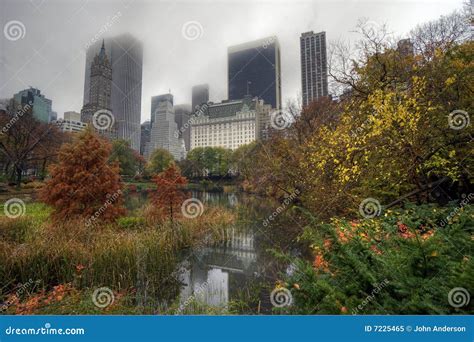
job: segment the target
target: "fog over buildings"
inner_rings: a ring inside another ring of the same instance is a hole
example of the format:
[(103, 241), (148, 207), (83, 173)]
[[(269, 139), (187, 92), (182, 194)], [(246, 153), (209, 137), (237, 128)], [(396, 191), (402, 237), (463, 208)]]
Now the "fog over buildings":
[[(83, 104), (85, 77), (84, 73), (87, 48), (110, 36), (129, 33), (143, 44), (143, 78), (141, 102), (141, 123), (150, 119), (150, 97), (171, 91), (177, 104), (191, 104), (191, 90), (194, 85), (209, 84), (211, 101), (218, 102), (227, 99), (227, 59), (228, 47), (274, 35), (278, 37), (281, 51), (281, 72), (282, 104), (301, 96), (300, 45), (299, 37), (303, 31), (326, 32), (328, 44), (339, 39), (354, 40), (358, 36), (354, 31), (358, 19), (364, 17), (379, 24), (387, 24), (391, 31), (401, 37), (418, 24), (427, 21), (432, 20), (462, 7), (464, 1), (448, 0), (430, 1), (426, 0), (404, 1), (280, 1), (147, 1), (119, 0), (115, 1), (87, 0), (2, 0), (0, 4), (0, 17), (2, 32), (0, 39), (0, 99), (12, 97), (16, 93), (31, 86), (41, 90), (45, 97), (52, 100), (52, 109), (62, 118), (64, 112), (71, 111), (80, 112)], [(8, 40), (2, 29), (11, 21), (19, 21), (24, 28), (19, 39)]]

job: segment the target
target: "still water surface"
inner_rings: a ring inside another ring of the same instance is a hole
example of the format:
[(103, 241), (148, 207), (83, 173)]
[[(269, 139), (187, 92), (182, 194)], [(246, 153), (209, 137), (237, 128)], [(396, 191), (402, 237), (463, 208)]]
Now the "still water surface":
[[(268, 312), (271, 308), (269, 294), (274, 285), (275, 281), (288, 265), (275, 257), (271, 249), (288, 251), (292, 248), (289, 237), (284, 233), (284, 227), (279, 227), (277, 232), (275, 226), (267, 227), (262, 223), (275, 210), (278, 204), (262, 198), (242, 193), (232, 193), (193, 191), (191, 195), (204, 203), (204, 208), (211, 206), (223, 206), (233, 211), (236, 215), (237, 219), (235, 223), (223, 228), (228, 238), (225, 243), (221, 243), (210, 245), (204, 243), (182, 255), (178, 268), (179, 280), (181, 284), (179, 294), (179, 301), (181, 305), (185, 305), (191, 300), (212, 307), (224, 309), (231, 303), (241, 302), (251, 312)], [(131, 195), (126, 204), (130, 210), (146, 204), (146, 197), (142, 195)], [(206, 208), (202, 214), (206, 215)]]

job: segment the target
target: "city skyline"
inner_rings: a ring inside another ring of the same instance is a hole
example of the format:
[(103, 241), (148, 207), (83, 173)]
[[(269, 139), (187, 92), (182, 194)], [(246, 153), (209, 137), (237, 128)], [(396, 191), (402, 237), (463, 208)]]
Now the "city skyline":
[[(0, 98), (9, 97), (30, 85), (39, 89), (53, 101), (53, 108), (62, 118), (64, 111), (80, 111), (83, 101), (82, 95), (84, 82), (85, 48), (105, 38), (124, 32), (129, 32), (144, 44), (143, 82), (140, 123), (150, 119), (149, 111), (151, 96), (164, 93), (171, 89), (177, 103), (191, 103), (191, 89), (194, 84), (208, 83), (211, 89), (210, 100), (216, 102), (227, 99), (226, 72), (228, 47), (276, 34), (280, 42), (282, 58), (282, 104), (301, 96), (301, 81), (299, 47), (299, 36), (303, 31), (327, 31), (328, 42), (344, 38), (353, 40), (356, 35), (353, 31), (359, 18), (365, 17), (380, 25), (386, 22), (392, 32), (402, 37), (418, 24), (436, 18), (440, 15), (462, 7), (462, 0), (457, 3), (441, 1), (438, 6), (426, 7), (423, 1), (413, 3), (375, 4), (368, 2), (349, 4), (343, 12), (340, 7), (327, 2), (302, 1), (291, 6), (279, 2), (252, 4), (254, 11), (249, 16), (249, 24), (244, 27), (238, 24), (238, 19), (246, 10), (227, 3), (225, 8), (234, 15), (229, 15), (219, 3), (210, 10), (200, 4), (163, 2), (157, 4), (135, 3), (74, 2), (76, 6), (57, 4), (45, 1), (38, 5), (27, 1), (19, 1), (6, 5), (2, 1), (2, 27), (10, 20), (19, 20), (25, 27), (24, 38), (11, 42), (2, 35), (0, 58), (2, 65), (0, 76), (7, 81), (0, 87)], [(192, 23), (197, 35), (193, 36), (186, 30)], [(161, 20), (161, 26), (153, 23), (150, 14)], [(285, 20), (294, 22), (291, 27), (279, 24)], [(41, 19), (34, 19), (41, 12)], [(423, 12), (414, 10), (423, 7)], [(394, 12), (404, 14), (397, 17)], [(328, 20), (336, 16), (339, 20)], [(149, 25), (141, 25), (145, 20)], [(61, 30), (53, 29), (60, 26)]]

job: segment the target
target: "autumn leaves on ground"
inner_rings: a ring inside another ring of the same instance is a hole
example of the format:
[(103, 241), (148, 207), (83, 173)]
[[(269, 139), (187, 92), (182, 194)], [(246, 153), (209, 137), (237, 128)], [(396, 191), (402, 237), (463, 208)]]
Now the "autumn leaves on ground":
[[(283, 204), (269, 222), (261, 222), (279, 234), (295, 233), (301, 253), (289, 255), (274, 250), (275, 255), (292, 265), (291, 271), (281, 275), (275, 286), (288, 297), (287, 305), (274, 307), (274, 313), (307, 314), (455, 314), (472, 312), (473, 306), (470, 296), (474, 295), (474, 218), (472, 185), (473, 163), (473, 131), (469, 116), (473, 108), (472, 85), (474, 81), (473, 42), (466, 38), (470, 23), (465, 14), (456, 13), (420, 27), (411, 32), (412, 52), (403, 49), (383, 27), (377, 32), (360, 25), (361, 40), (352, 49), (336, 43), (332, 48), (329, 69), (334, 85), (344, 89), (339, 101), (320, 99), (302, 110), (293, 103), (283, 115), (292, 117), (288, 128), (271, 130), (269, 139), (241, 147), (233, 152), (210, 148), (190, 152), (188, 159), (162, 170), (156, 165), (170, 162), (163, 153), (155, 155), (147, 165), (140, 159), (138, 172), (152, 178), (156, 186), (150, 189), (151, 203), (138, 212), (125, 212), (123, 205), (124, 189), (120, 175), (128, 174), (128, 158), (110, 159), (111, 146), (89, 130), (62, 147), (58, 156), (51, 156), (45, 151), (35, 151), (37, 159), (53, 164), (39, 190), (40, 203), (27, 204), (26, 215), (15, 219), (0, 217), (0, 297), (6, 313), (170, 313), (179, 292), (175, 274), (179, 253), (209, 237), (217, 242), (226, 238), (221, 229), (235, 218), (229, 211), (209, 207), (201, 217), (189, 218), (182, 214), (181, 205), (186, 199), (185, 180), (212, 168), (204, 165), (204, 155), (219, 155), (217, 170), (223, 172), (222, 163), (226, 158), (225, 174), (231, 166), (241, 190), (277, 199)], [(92, 304), (91, 297), (94, 291), (104, 286), (114, 289), (115, 302), (105, 308)], [(7, 149), (14, 136), (3, 135), (1, 148), (13, 156), (16, 149)], [(9, 165), (7, 170), (21, 179), (21, 170)], [(146, 296), (149, 307), (140, 306)], [(169, 299), (167, 307), (162, 306), (164, 298)]]

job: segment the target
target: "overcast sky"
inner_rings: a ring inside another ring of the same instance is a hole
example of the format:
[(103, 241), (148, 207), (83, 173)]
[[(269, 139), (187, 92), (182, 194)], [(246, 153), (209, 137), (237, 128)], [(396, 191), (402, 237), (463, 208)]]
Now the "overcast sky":
[[(354, 40), (356, 35), (353, 31), (359, 18), (364, 17), (379, 24), (385, 23), (397, 36), (402, 36), (417, 24), (432, 20), (462, 7), (463, 0), (437, 0), (308, 1), (304, 0), (238, 1), (207, 1), (77, 0), (0, 0), (0, 16), (2, 32), (0, 39), (0, 98), (6, 98), (29, 86), (37, 87), (49, 98), (53, 100), (53, 109), (61, 118), (64, 111), (80, 111), (82, 106), (85, 62), (85, 47), (104, 26), (110, 26), (105, 36), (128, 32), (143, 42), (144, 48), (142, 102), (142, 122), (150, 118), (150, 96), (167, 93), (170, 88), (176, 104), (191, 103), (191, 87), (196, 84), (209, 83), (211, 100), (217, 102), (227, 98), (226, 70), (227, 66), (227, 47), (236, 44), (273, 35), (277, 35), (281, 46), (283, 103), (301, 94), (300, 73), (299, 36), (304, 31), (326, 31), (328, 42), (341, 39)], [(14, 20), (20, 22), (20, 35), (11, 40), (6, 39), (5, 25)], [(197, 36), (187, 36), (183, 32), (183, 24), (194, 21)], [(119, 13), (118, 20), (112, 19)]]

